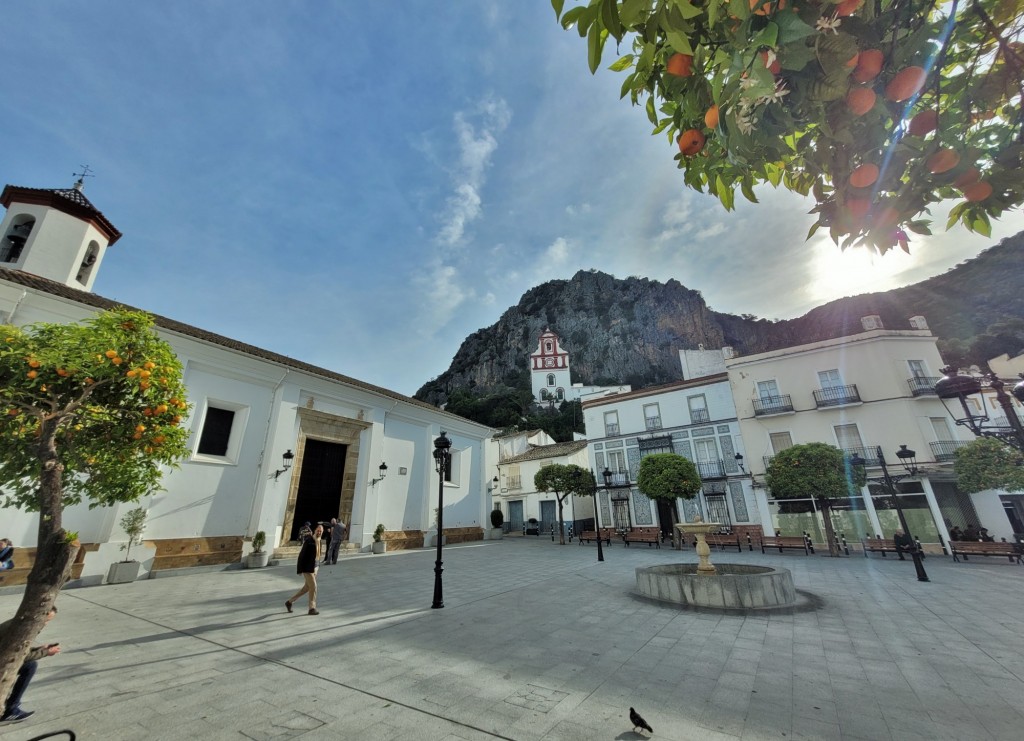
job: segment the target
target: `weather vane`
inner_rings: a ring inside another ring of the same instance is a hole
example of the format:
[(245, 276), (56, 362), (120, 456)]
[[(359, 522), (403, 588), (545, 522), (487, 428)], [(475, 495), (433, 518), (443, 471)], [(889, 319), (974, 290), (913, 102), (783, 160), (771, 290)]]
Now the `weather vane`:
[(75, 187), (80, 189), (84, 184), (84, 178), (89, 177), (94, 177), (94, 174), (90, 172), (91, 168), (87, 165), (80, 165), (82, 172), (78, 173), (73, 173), (73, 177), (77, 178), (75, 185)]

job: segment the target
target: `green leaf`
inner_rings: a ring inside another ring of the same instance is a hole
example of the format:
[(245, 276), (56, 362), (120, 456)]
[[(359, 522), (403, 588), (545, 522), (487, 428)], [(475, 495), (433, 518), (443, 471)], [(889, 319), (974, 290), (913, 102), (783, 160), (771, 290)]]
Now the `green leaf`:
[(740, 19), (747, 19), (751, 14), (748, 0), (730, 0), (729, 5), (729, 14)]
[(655, 109), (655, 105), (653, 96), (649, 97), (646, 106), (646, 110), (648, 118), (653, 125), (657, 125), (658, 123), (657, 114)]
[(609, 67), (610, 70), (618, 72), (630, 68), (633, 64), (635, 58), (633, 54), (628, 54), (621, 57)]
[(734, 210), (734, 192), (731, 186), (726, 186), (721, 176), (718, 176), (716, 180), (716, 188), (719, 199), (727, 211)]
[(561, 19), (561, 24), (563, 28), (567, 30), (577, 23), (584, 14), (588, 10), (586, 6), (578, 6), (573, 8), (572, 8), (563, 15)]
[(759, 202), (755, 195), (751, 185), (747, 178), (744, 178), (741, 182), (741, 192), (748, 201), (752, 203), (757, 203)]
[(805, 240), (809, 240), (818, 230), (821, 225), (821, 222), (815, 222), (810, 228), (806, 236)]
[(814, 28), (803, 21), (797, 13), (790, 10), (777, 12), (774, 17), (774, 21), (778, 28), (778, 44), (783, 45), (806, 38), (816, 32)]
[(774, 48), (778, 42), (778, 34), (779, 28), (777, 24), (773, 22), (769, 22), (758, 34), (751, 43), (751, 47), (758, 48), (765, 46)]
[(991, 237), (991, 226), (989, 218), (987, 214), (983, 212), (977, 212), (969, 227), (973, 231), (986, 237)]
[(699, 8), (695, 7), (687, 0), (669, 0), (674, 10), (678, 11), (681, 16), (685, 19), (689, 19), (701, 15), (703, 11)]
[(623, 35), (625, 30), (622, 26), (618, 12), (618, 8), (616, 0), (603, 0), (601, 7), (601, 20), (605, 28), (617, 41), (621, 41)]
[(621, 7), (619, 9), (619, 17), (621, 22), (627, 27), (631, 27), (640, 22), (650, 5), (649, 0), (623, 0)]
[(551, 0), (551, 3), (556, 15), (556, 20), (560, 18), (561, 16), (564, 4), (564, 0)]
[(605, 40), (608, 32), (595, 23), (590, 28), (588, 35), (588, 62), (591, 73), (594, 74), (600, 65), (601, 57)]

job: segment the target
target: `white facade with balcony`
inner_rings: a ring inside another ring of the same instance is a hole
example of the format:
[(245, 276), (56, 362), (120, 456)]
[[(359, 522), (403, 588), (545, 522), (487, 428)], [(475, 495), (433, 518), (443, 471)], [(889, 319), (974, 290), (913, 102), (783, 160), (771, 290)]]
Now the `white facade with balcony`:
[[(731, 391), (726, 373), (711, 375), (583, 402), (590, 465), (598, 480), (601, 526), (619, 528), (659, 526), (665, 534), (670, 533), (674, 522), (680, 519), (691, 520), (698, 513), (707, 521), (719, 521), (726, 527), (763, 525), (763, 515), (744, 469), (746, 460)], [(696, 463), (703, 482), (702, 492), (693, 500), (677, 500), (674, 513), (671, 504), (650, 499), (637, 488), (636, 481), (640, 462), (645, 455), (664, 452), (682, 455)], [(606, 467), (612, 473), (611, 488), (606, 489), (601, 474)], [(721, 360), (721, 351), (704, 351), (717, 355)]]
[[(882, 485), (876, 450), (880, 446), (892, 476), (907, 474), (895, 454), (901, 444), (916, 452), (920, 474), (898, 482), (901, 500), (912, 533), (924, 543), (948, 542), (948, 528), (972, 523), (986, 527), (996, 536), (1012, 536), (1006, 517), (1000, 522), (956, 488), (952, 468), (953, 454), (974, 436), (955, 425), (932, 389), (944, 364), (936, 347), (936, 341), (920, 316), (904, 329), (883, 329), (877, 317), (865, 317), (864, 333), (725, 360), (754, 483), (763, 488), (765, 470), (773, 455), (794, 444), (824, 442), (867, 460), (869, 484), (859, 498), (839, 504), (832, 517), (837, 531), (853, 542), (864, 536), (891, 538), (899, 524), (892, 500)], [(812, 500), (772, 500), (768, 491), (768, 516), (772, 527), (789, 536), (808, 531), (817, 542), (823, 539), (820, 513)]]

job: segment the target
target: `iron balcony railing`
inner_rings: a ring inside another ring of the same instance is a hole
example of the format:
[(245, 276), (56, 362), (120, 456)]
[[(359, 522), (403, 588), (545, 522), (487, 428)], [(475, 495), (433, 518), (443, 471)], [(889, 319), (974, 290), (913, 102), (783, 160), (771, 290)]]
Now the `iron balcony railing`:
[(662, 429), (662, 422), (660, 416), (656, 417), (649, 417), (645, 418), (646, 426), (646, 430), (650, 431)]
[(694, 424), (710, 422), (710, 415), (707, 409), (695, 409), (691, 411), (691, 420)]
[(967, 445), (967, 441), (954, 440), (952, 441), (933, 441), (929, 443), (930, 448), (936, 462), (945, 463), (952, 462), (955, 458), (955, 454), (957, 450)]
[(936, 392), (934, 388), (935, 384), (940, 380), (938, 377), (915, 377), (907, 379), (907, 381), (913, 397), (928, 396), (935, 396)]
[(765, 470), (767, 470), (775, 456), (773, 455), (766, 455), (762, 457)]
[(865, 461), (868, 466), (878, 465), (878, 446), (862, 446), (856, 447), (847, 447), (841, 449), (846, 458), (851, 459), (856, 455)]
[(630, 484), (629, 475), (627, 472), (612, 472), (611, 475), (605, 483), (609, 486), (616, 487), (627, 486)]
[(615, 424), (605, 423), (605, 429), (606, 437), (619, 436), (619, 425)]
[(753, 399), (753, 403), (755, 416), (761, 416), (794, 412), (791, 396), (787, 394), (773, 396), (761, 397)]
[(850, 385), (838, 386), (818, 389), (813, 392), (816, 405), (819, 408), (837, 406), (849, 404), (860, 403), (861, 399), (855, 383)]
[(700, 461), (696, 462), (699, 474), (702, 480), (717, 479), (725, 478), (726, 476), (724, 464), (722, 460), (714, 460), (710, 461)]

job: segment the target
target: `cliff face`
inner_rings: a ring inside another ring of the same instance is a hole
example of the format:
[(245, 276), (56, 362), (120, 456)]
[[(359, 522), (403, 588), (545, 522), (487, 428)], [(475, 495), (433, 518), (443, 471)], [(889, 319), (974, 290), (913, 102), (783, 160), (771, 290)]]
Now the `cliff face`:
[(420, 387), (416, 397), (439, 405), (453, 389), (466, 388), (478, 395), (506, 387), (530, 390), (528, 356), (535, 350), (539, 335), (547, 326), (557, 333), (570, 354), (574, 383), (630, 384), (637, 388), (681, 379), (678, 350), (730, 346), (743, 355), (862, 331), (860, 317), (878, 314), (887, 328), (908, 328), (908, 317), (922, 314), (937, 337), (967, 338), (1006, 317), (1024, 318), (1024, 236), (1022, 232), (944, 274), (908, 287), (832, 301), (794, 320), (768, 321), (710, 311), (700, 293), (673, 280), (663, 283), (641, 278), (618, 279), (598, 271), (580, 271), (568, 281), (549, 281), (526, 292), (493, 326), (476, 331), (463, 342), (446, 373)]

